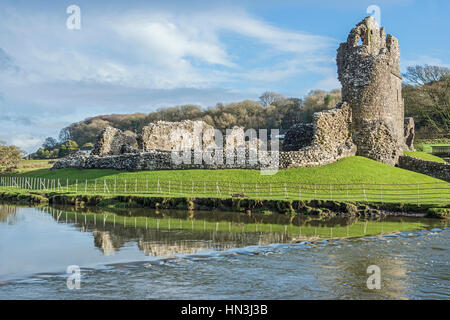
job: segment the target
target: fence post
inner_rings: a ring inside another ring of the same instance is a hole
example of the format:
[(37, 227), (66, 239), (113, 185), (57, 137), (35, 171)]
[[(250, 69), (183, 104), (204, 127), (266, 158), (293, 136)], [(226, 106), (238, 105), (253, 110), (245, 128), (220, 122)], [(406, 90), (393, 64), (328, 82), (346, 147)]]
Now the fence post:
[(78, 178), (75, 183), (75, 193), (79, 192), (78, 191)]
[(69, 179), (67, 179), (66, 182), (67, 192), (69, 192)]
[(420, 201), (420, 195), (419, 184), (417, 184), (417, 204), (419, 207), (420, 203), (419, 205)]
[(286, 183), (284, 183), (285, 197), (286, 198), (288, 198), (288, 195)]
[(364, 200), (367, 201), (366, 193), (365, 188), (365, 184), (363, 184), (363, 188)]

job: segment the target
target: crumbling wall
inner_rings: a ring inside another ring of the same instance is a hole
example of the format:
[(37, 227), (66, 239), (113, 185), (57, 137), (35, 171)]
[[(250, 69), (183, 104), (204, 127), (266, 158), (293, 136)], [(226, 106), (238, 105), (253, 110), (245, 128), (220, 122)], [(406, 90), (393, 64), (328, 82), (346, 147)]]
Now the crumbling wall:
[(350, 127), (352, 116), (352, 111), (349, 105), (345, 102), (339, 104), (336, 108), (321, 112), (314, 113), (313, 132), (312, 144), (297, 151), (280, 152), (280, 164), (286, 168), (315, 166), (322, 165), (334, 162), (344, 157), (356, 155), (356, 146), (352, 143)]
[(97, 141), (93, 150), (90, 154), (99, 156), (112, 155), (117, 155), (121, 154), (137, 152), (138, 145), (137, 141), (137, 137), (135, 135), (127, 134), (118, 129), (108, 126), (98, 135)]
[(399, 167), (408, 170), (413, 171), (434, 177), (445, 181), (450, 182), (450, 163), (445, 163), (433, 161), (428, 161), (410, 156), (400, 156), (398, 164)]
[[(154, 148), (138, 153), (117, 153), (111, 152), (111, 146), (120, 145), (114, 137), (121, 137), (120, 131), (107, 128), (99, 137), (99, 141), (96, 148), (100, 150), (101, 154), (95, 153), (91, 156), (77, 154), (60, 160), (54, 165), (54, 169), (72, 167), (90, 169), (94, 168), (101, 169), (113, 169), (134, 171), (139, 170), (194, 169), (223, 169), (227, 168), (256, 169), (267, 168), (272, 162), (274, 152), (279, 154), (275, 158), (279, 159), (279, 168), (307, 167), (321, 165), (334, 162), (344, 157), (354, 155), (356, 151), (355, 145), (351, 141), (350, 129), (351, 109), (347, 103), (341, 103), (337, 108), (314, 114), (313, 130), (314, 132), (311, 145), (296, 151), (282, 152), (276, 150), (265, 152), (260, 152), (261, 141), (255, 138), (254, 143), (245, 140), (244, 128), (235, 127), (225, 138), (220, 154), (217, 159), (213, 151), (210, 157), (220, 160), (210, 164), (203, 162), (197, 164), (194, 160), (197, 154), (191, 149), (191, 163), (174, 164), (171, 152), (185, 150), (176, 145), (176, 143), (184, 143), (186, 140), (173, 140), (167, 138), (173, 131), (178, 138), (177, 126), (181, 123), (160, 123), (156, 126), (149, 126), (140, 139), (145, 148)], [(197, 149), (201, 152), (207, 145), (211, 146), (214, 142), (214, 136), (209, 136), (210, 131), (206, 130), (206, 137), (199, 138), (203, 143), (203, 149)], [(193, 128), (193, 123), (182, 122), (181, 128)], [(229, 163), (226, 158), (231, 149), (233, 161)], [(258, 161), (254, 162), (251, 158), (251, 151)], [(243, 146), (240, 144), (244, 141), (245, 150), (237, 150)], [(163, 142), (154, 140), (161, 134), (160, 138)], [(243, 155), (243, 161), (238, 160), (240, 155)]]
[(314, 135), (314, 127), (312, 123), (305, 124), (303, 123), (299, 123), (292, 126), (286, 133), (283, 141), (282, 148), (283, 151), (297, 151), (312, 144)]
[(399, 65), (400, 51), (398, 40), (391, 35), (385, 35), (385, 29), (379, 27), (373, 17), (367, 17), (351, 30), (346, 42), (340, 44), (337, 55), (338, 77), (342, 85), (342, 99), (350, 104), (353, 116), (352, 125), (352, 138), (357, 147), (357, 154), (363, 156), (392, 165), (396, 164), (405, 147), (404, 132), (404, 107), (401, 92), (401, 78)]
[(214, 145), (214, 134), (213, 127), (202, 121), (196, 121), (187, 120), (179, 122), (174, 122), (158, 121), (157, 123), (153, 123), (143, 128), (142, 133), (139, 140), (140, 148), (143, 152), (147, 152), (151, 150), (182, 150), (187, 148), (190, 149), (199, 149), (203, 150)]

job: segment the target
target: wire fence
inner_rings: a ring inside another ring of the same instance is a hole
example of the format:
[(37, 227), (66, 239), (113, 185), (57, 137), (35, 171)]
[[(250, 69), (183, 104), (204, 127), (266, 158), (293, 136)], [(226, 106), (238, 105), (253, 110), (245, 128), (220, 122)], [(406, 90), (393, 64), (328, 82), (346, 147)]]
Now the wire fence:
[(450, 184), (446, 183), (394, 184), (308, 184), (288, 182), (262, 183), (211, 181), (186, 181), (139, 179), (56, 179), (32, 178), (12, 176), (0, 177), (0, 187), (60, 193), (108, 195), (149, 195), (165, 197), (201, 197), (234, 198), (271, 199), (310, 200), (353, 201), (380, 202), (426, 204), (433, 204), (448, 205), (450, 201)]

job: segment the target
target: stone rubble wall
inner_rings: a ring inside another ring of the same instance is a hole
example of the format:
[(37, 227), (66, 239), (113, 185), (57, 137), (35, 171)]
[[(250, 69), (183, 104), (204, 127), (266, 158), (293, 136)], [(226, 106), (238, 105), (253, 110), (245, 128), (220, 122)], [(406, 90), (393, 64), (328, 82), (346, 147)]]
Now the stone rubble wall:
[(106, 127), (99, 135), (95, 146), (91, 154), (101, 156), (122, 154), (137, 151), (138, 144), (137, 137), (134, 135), (124, 133), (120, 130), (112, 127)]
[[(317, 154), (312, 152), (304, 153), (297, 151), (286, 152), (270, 151), (263, 153), (258, 153), (258, 161), (251, 163), (247, 151), (243, 162), (235, 161), (228, 164), (225, 151), (219, 161), (208, 164), (203, 161), (197, 165), (194, 160), (195, 152), (192, 150), (191, 162), (187, 164), (183, 163), (176, 164), (172, 159), (172, 151), (160, 150), (153, 150), (148, 152), (136, 154), (134, 153), (98, 157), (100, 156), (73, 155), (59, 160), (53, 167), (53, 169), (71, 168), (86, 169), (110, 169), (130, 171), (151, 170), (171, 170), (194, 169), (251, 169), (255, 170), (264, 169), (284, 169), (296, 167), (308, 167), (330, 163), (336, 160), (332, 157), (316, 159)], [(278, 157), (279, 165), (271, 166), (272, 160), (271, 156)], [(182, 157), (182, 151), (175, 151), (181, 159)], [(215, 153), (211, 150), (211, 156), (215, 158)], [(275, 153), (279, 155), (272, 155)], [(235, 160), (237, 158), (235, 153)]]
[(432, 161), (428, 161), (417, 158), (410, 156), (400, 156), (399, 158), (398, 167), (408, 170), (417, 172), (449, 182), (450, 182), (450, 163), (444, 163)]
[(351, 139), (350, 127), (352, 116), (352, 112), (350, 106), (345, 102), (339, 104), (336, 108), (329, 110), (315, 113), (313, 121), (313, 135), (311, 145), (296, 151), (291, 151), (283, 152), (280, 161), (283, 167), (289, 168), (318, 166), (334, 162), (345, 157), (356, 155), (356, 148)]
[(311, 145), (314, 135), (314, 127), (312, 123), (305, 124), (303, 123), (299, 123), (294, 125), (287, 131), (283, 140), (282, 147), (283, 151), (297, 151), (303, 148)]
[(151, 150), (165, 150), (169, 151), (174, 150), (182, 150), (188, 147), (194, 149), (200, 149), (204, 150), (210, 147), (214, 144), (214, 128), (202, 121), (196, 121), (186, 120), (179, 122), (173, 122), (159, 121), (144, 127), (140, 136), (140, 150), (147, 152)]
[[(267, 168), (272, 162), (273, 158), (279, 159), (279, 163), (274, 165), (276, 169), (317, 166), (334, 162), (344, 157), (355, 155), (356, 149), (350, 138), (349, 124), (351, 117), (351, 110), (347, 103), (343, 103), (336, 108), (314, 114), (314, 133), (311, 145), (296, 151), (281, 152), (277, 151), (259, 151), (260, 140), (257, 140), (256, 149), (251, 148), (250, 142), (244, 142), (245, 149), (238, 145), (236, 141), (243, 141), (243, 130), (237, 127), (233, 129), (229, 139), (225, 139), (225, 149), (221, 151), (222, 155), (218, 156), (218, 160), (213, 165), (203, 162), (195, 164), (196, 154), (192, 149), (190, 157), (192, 164), (176, 164), (172, 159), (172, 152), (176, 152), (180, 158), (183, 151), (157, 150), (153, 149), (145, 152), (132, 152), (125, 154), (103, 155), (99, 156), (95, 154), (90, 156), (77, 154), (61, 159), (54, 165), (53, 169), (68, 168), (97, 169), (112, 169), (133, 171), (142, 170), (197, 169), (225, 169), (229, 168), (252, 169)], [(256, 163), (252, 162), (249, 150), (253, 150), (258, 155)], [(227, 163), (227, 152), (233, 152), (234, 160), (231, 164)], [(245, 151), (244, 161), (239, 163), (237, 154), (243, 155)], [(211, 151), (212, 158), (216, 155)], [(204, 152), (209, 150), (201, 150)]]

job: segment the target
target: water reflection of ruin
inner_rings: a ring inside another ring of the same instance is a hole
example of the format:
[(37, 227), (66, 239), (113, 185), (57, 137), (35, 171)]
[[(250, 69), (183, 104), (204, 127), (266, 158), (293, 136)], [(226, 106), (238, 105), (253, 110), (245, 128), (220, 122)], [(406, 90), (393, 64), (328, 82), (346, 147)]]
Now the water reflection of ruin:
[(122, 242), (117, 243), (117, 240), (114, 244), (114, 240), (110, 233), (106, 231), (93, 230), (94, 241), (94, 245), (102, 251), (105, 255), (109, 255), (113, 254), (116, 250), (116, 248), (120, 247), (122, 244)]
[(14, 222), (16, 218), (17, 211), (17, 207), (13, 206), (4, 205), (0, 205), (0, 222), (14, 223)]
[(155, 240), (142, 238), (139, 239), (138, 244), (139, 248), (148, 255), (155, 256), (171, 256), (175, 254), (192, 254), (204, 250), (215, 250), (220, 251), (232, 248), (248, 246), (249, 245), (266, 245), (270, 243), (279, 243), (288, 241), (287, 237), (283, 234), (271, 233), (239, 233), (217, 232), (212, 231), (208, 232), (211, 240), (180, 240), (174, 239), (170, 236), (170, 232), (159, 232), (159, 239)]
[(106, 224), (105, 228), (87, 228), (80, 226), (83, 231), (92, 232), (94, 237), (94, 244), (98, 248), (106, 255), (110, 255), (119, 250), (128, 242), (136, 241), (138, 246), (146, 255), (155, 256), (172, 256), (176, 254), (192, 254), (202, 250), (215, 250), (219, 251), (231, 248), (242, 247), (250, 245), (266, 245), (272, 243), (281, 243), (291, 241), (290, 237), (280, 233), (232, 233), (220, 231), (202, 231), (170, 230), (162, 230), (135, 228), (131, 227), (126, 228), (118, 225), (114, 227)]
[[(135, 242), (139, 248), (147, 255), (154, 256), (171, 256), (175, 254), (190, 254), (195, 253), (201, 250), (222, 250), (233, 248), (244, 247), (250, 245), (266, 245), (272, 243), (283, 243), (292, 241), (291, 236), (281, 233), (246, 232), (240, 233), (221, 231), (195, 231), (179, 229), (171, 229), (173, 230), (162, 229), (158, 230), (154, 229), (137, 228), (130, 226), (124, 227), (124, 225), (107, 223), (104, 225), (100, 223), (96, 226), (91, 224), (85, 225), (83, 220), (68, 219), (67, 222), (73, 224), (83, 232), (92, 232), (95, 246), (101, 250), (105, 255), (110, 255), (119, 250), (128, 242)], [(47, 208), (48, 212), (55, 218), (59, 216), (59, 223), (65, 223), (66, 219), (65, 215), (59, 215), (63, 211)]]

